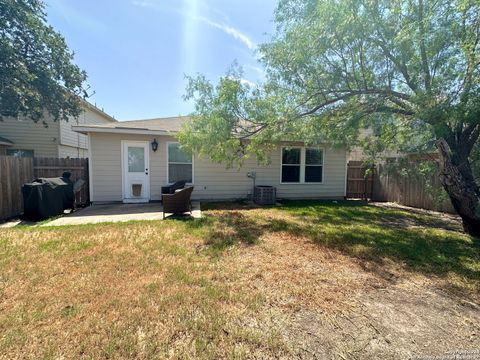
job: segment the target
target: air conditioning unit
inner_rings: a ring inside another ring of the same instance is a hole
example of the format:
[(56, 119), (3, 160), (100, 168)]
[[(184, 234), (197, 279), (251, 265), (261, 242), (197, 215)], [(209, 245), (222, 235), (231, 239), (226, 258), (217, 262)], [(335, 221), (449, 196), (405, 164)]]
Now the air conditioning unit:
[(276, 188), (272, 186), (269, 186), (259, 185), (254, 187), (253, 201), (257, 204), (262, 205), (275, 205), (276, 201)]

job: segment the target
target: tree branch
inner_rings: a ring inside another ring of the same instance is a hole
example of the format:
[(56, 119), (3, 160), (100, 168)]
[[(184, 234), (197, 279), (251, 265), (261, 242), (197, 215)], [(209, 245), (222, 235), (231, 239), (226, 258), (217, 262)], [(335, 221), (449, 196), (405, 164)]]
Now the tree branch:
[(418, 6), (418, 10), (419, 34), (420, 38), (419, 40), (420, 46), (420, 50), (424, 79), (425, 88), (429, 93), (431, 85), (431, 77), (429, 68), (427, 55), (426, 51), (425, 40), (424, 11), (423, 0), (419, 0)]

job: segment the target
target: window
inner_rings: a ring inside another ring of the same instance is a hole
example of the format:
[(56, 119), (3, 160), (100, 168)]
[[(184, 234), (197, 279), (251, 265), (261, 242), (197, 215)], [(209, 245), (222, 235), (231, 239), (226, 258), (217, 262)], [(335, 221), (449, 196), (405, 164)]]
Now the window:
[(33, 150), (19, 149), (7, 149), (6, 153), (8, 156), (23, 157), (34, 157), (34, 152)]
[(128, 172), (144, 172), (146, 168), (145, 163), (145, 148), (143, 147), (134, 147), (128, 146)]
[(283, 148), (282, 153), (282, 182), (287, 183), (296, 183), (300, 182), (301, 155), (301, 148)]
[(189, 183), (193, 183), (193, 175), (192, 156), (181, 149), (179, 143), (168, 143), (168, 182), (173, 183), (177, 181), (185, 180)]
[(307, 148), (305, 151), (305, 182), (322, 182), (323, 168), (323, 150), (311, 148)]
[(292, 147), (282, 147), (281, 183), (323, 183), (323, 162), (324, 154), (322, 149), (314, 148)]

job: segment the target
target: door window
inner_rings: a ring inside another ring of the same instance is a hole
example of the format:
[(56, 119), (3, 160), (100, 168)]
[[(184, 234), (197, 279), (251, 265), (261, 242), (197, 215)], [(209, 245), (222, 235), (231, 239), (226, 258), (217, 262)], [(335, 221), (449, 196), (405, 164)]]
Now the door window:
[(145, 170), (145, 158), (144, 147), (130, 147), (129, 145), (128, 150), (128, 171), (131, 172), (144, 172)]

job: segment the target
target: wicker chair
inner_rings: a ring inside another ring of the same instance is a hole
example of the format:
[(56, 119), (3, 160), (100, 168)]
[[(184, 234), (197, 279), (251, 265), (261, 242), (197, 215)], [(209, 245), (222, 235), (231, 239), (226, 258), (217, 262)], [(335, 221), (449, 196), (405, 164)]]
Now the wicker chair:
[(193, 213), (192, 212), (191, 200), (190, 200), (194, 187), (192, 186), (177, 191), (173, 194), (162, 194), (163, 212), (163, 219), (165, 219), (165, 213), (179, 214), (187, 212)]
[(176, 182), (171, 185), (167, 186), (164, 186), (161, 188), (162, 194), (174, 194), (176, 190), (184, 188), (187, 182), (188, 181), (182, 180)]

